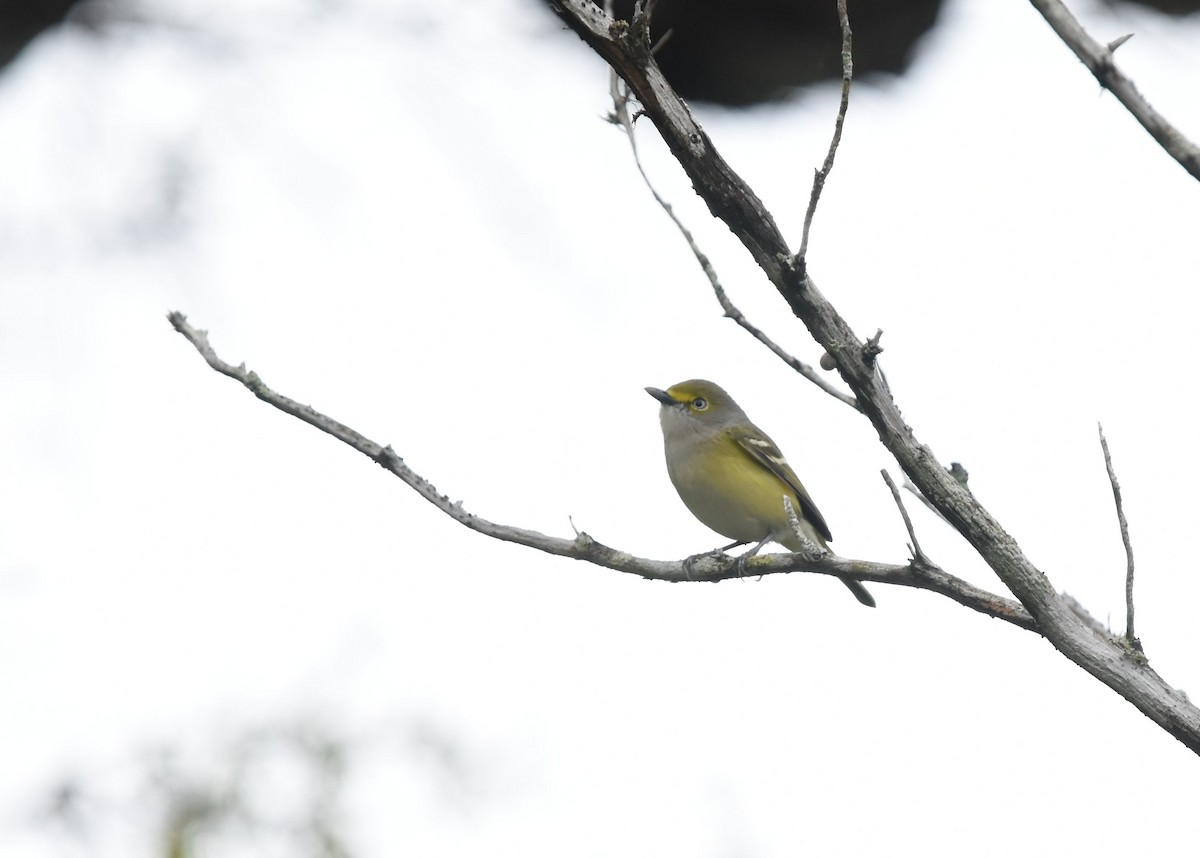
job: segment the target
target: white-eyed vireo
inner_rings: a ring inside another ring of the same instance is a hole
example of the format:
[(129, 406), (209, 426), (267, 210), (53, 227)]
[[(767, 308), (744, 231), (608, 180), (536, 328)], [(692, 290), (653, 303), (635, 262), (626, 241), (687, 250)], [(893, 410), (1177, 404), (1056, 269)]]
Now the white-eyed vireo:
[[(681, 382), (664, 391), (650, 386), (645, 390), (661, 403), (660, 415), (668, 473), (682, 501), (700, 522), (735, 542), (726, 548), (748, 543), (756, 544), (745, 556), (752, 556), (771, 540), (793, 551), (804, 551), (804, 544), (792, 528), (782, 499), (788, 497), (805, 538), (823, 551), (832, 538), (828, 526), (792, 468), (769, 436), (756, 427), (726, 391), (714, 383), (699, 379)], [(841, 576), (842, 581), (864, 605), (875, 607), (874, 599), (860, 582)]]

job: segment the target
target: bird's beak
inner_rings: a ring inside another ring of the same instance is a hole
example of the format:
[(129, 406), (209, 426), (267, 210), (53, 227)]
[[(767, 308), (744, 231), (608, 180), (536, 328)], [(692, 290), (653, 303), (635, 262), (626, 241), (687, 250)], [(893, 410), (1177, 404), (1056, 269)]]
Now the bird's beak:
[(665, 406), (672, 406), (678, 403), (665, 391), (654, 387), (645, 387), (646, 392)]

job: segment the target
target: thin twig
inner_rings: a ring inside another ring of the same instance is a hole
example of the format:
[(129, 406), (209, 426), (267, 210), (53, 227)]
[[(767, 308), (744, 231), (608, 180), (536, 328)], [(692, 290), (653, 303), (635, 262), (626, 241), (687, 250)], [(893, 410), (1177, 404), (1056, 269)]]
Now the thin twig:
[(1189, 140), (1146, 101), (1131, 79), (1118, 69), (1112, 53), (1127, 37), (1116, 40), (1109, 46), (1102, 45), (1090, 36), (1061, 0), (1031, 0), (1033, 6), (1037, 9), (1058, 35), (1092, 73), (1100, 84), (1114, 95), (1169, 155), (1179, 162), (1194, 178), (1200, 180), (1200, 147)]
[(723, 310), (724, 314), (749, 333), (795, 371), (831, 396), (856, 410), (860, 409), (855, 397), (840, 390), (825, 379), (810, 365), (793, 356), (780, 347), (762, 331), (747, 320), (738, 308), (731, 302), (720, 283), (711, 278), (714, 293)]
[(852, 48), (852, 37), (846, 4), (846, 0), (837, 0), (837, 8), (842, 35), (841, 57), (843, 70), (840, 102), (830, 145), (822, 167), (814, 172), (813, 184), (804, 220), (800, 247), (796, 255), (799, 260), (806, 260), (811, 224), (826, 180), (833, 167), (836, 152), (840, 143), (845, 117), (848, 109), (850, 92), (853, 75)]
[(708, 280), (725, 316), (741, 327), (795, 371), (831, 396), (857, 410), (859, 405), (854, 397), (840, 390), (828, 381), (810, 365), (800, 360), (782, 348), (760, 329), (749, 321), (728, 297), (710, 260), (700, 248), (693, 235), (674, 211), (673, 206), (660, 195), (647, 173), (641, 160), (632, 117), (628, 109), (629, 93), (614, 70), (610, 74), (610, 95), (613, 101), (613, 109), (607, 119), (624, 130), (629, 141), (636, 168), (657, 203), (672, 221), (685, 240)]
[(1108, 476), (1112, 490), (1122, 539), (1126, 555), (1127, 565), (1125, 588), (1126, 612), (1126, 624), (1125, 641), (1139, 652), (1143, 649), (1135, 634), (1133, 589), (1135, 568), (1133, 552), (1119, 484), (1112, 461), (1108, 444), (1101, 424), (1098, 423), (1098, 432)]
[(1039, 631), (1032, 617), (1019, 603), (983, 590), (938, 569), (914, 571), (910, 565), (885, 564), (839, 557), (833, 554), (777, 554), (749, 558), (742, 568), (737, 558), (722, 554), (706, 554), (684, 561), (664, 561), (641, 558), (600, 543), (579, 530), (573, 539), (558, 538), (530, 530), (494, 522), (466, 512), (461, 502), (453, 502), (403, 461), (389, 446), (380, 445), (340, 422), (272, 390), (243, 365), (234, 366), (221, 360), (208, 342), (207, 333), (191, 326), (184, 315), (174, 311), (167, 316), (172, 326), (195, 347), (212, 369), (239, 382), (261, 400), (343, 442), (396, 476), (441, 512), (470, 529), (495, 539), (522, 545), (550, 554), (566, 557), (646, 578), (671, 582), (700, 581), (712, 582), (741, 577), (747, 573), (761, 575), (800, 571), (847, 577), (925, 590), (945, 596), (965, 606), (1028, 631)]
[(902, 517), (905, 526), (911, 540), (910, 551), (912, 552), (914, 561), (923, 566), (931, 564), (919, 545), (912, 522), (902, 501), (899, 490), (887, 471), (883, 468), (881, 475), (889, 488)]

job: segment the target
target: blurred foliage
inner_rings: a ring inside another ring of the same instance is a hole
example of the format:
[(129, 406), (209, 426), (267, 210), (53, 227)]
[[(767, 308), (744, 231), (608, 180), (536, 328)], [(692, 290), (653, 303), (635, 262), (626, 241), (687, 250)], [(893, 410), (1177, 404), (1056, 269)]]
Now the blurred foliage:
[(165, 858), (205, 858), (209, 856), (293, 856), (297, 858), (349, 858), (362, 853), (353, 846), (347, 792), (369, 754), (376, 778), (379, 766), (403, 770), (408, 780), (416, 779), (432, 801), (459, 813), (479, 798), (474, 765), (457, 740), (429, 721), (408, 721), (366, 737), (353, 738), (322, 719), (309, 717), (241, 730), (228, 740), (199, 739), (157, 746), (114, 768), (91, 774), (72, 773), (59, 779), (36, 817), (36, 824), (63, 844), (64, 854), (161, 856)]

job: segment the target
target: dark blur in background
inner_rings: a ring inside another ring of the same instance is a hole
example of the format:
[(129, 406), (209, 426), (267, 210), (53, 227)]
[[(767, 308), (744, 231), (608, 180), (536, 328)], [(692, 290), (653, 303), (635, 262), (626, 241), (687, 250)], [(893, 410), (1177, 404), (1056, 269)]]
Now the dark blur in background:
[[(660, 0), (655, 13), (655, 33), (672, 33), (657, 55), (661, 66), (678, 91), (688, 99), (742, 107), (783, 98), (799, 87), (840, 77), (840, 34), (833, 0)], [(920, 39), (935, 26), (944, 0), (854, 0), (850, 4), (855, 73), (858, 78), (903, 74), (920, 50)], [(0, 69), (9, 64), (39, 33), (56, 26), (77, 26), (101, 35), (112, 24), (154, 20), (154, 12), (135, 0), (0, 0)], [(1179, 16), (1200, 11), (1200, 0), (1122, 0)], [(615, 0), (617, 17), (628, 18), (633, 8), (633, 0)], [(552, 0), (528, 0), (548, 5)]]

